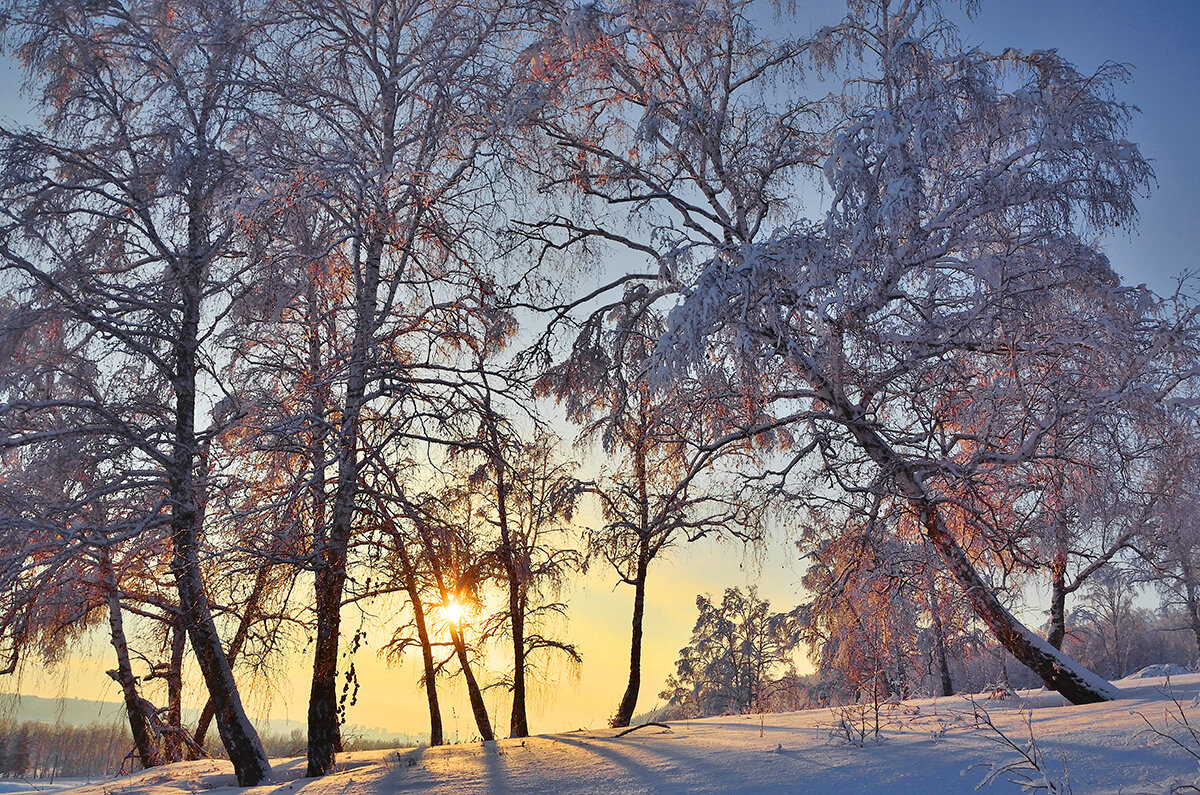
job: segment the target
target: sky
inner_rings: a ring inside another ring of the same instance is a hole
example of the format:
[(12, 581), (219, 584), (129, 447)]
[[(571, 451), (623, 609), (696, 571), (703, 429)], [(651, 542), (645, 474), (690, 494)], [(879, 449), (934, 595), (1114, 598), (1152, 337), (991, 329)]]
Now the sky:
[[(1171, 291), (1175, 275), (1200, 265), (1195, 252), (1200, 248), (1200, 146), (1195, 143), (1200, 125), (1200, 3), (1179, 0), (984, 0), (977, 16), (961, 23), (964, 41), (988, 49), (1054, 49), (1086, 72), (1111, 59), (1132, 66), (1132, 81), (1120, 90), (1119, 98), (1139, 108), (1128, 135), (1151, 160), (1157, 175), (1158, 188), (1141, 205), (1140, 225), (1102, 241), (1117, 271), (1131, 284), (1145, 283), (1159, 292)], [(689, 639), (698, 592), (719, 595), (725, 587), (755, 585), (778, 611), (804, 600), (798, 585), (802, 570), (794, 550), (783, 537), (757, 554), (732, 543), (706, 542), (679, 550), (650, 573), (646, 620), (647, 638), (640, 709), (652, 707), (679, 650)], [(536, 732), (602, 725), (615, 709), (627, 676), (631, 590), (615, 586), (608, 572), (596, 568), (567, 595), (572, 609), (566, 637), (577, 644), (585, 658), (579, 678), (564, 674), (553, 687), (536, 690), (531, 703), (531, 728)], [(368, 648), (355, 657), (361, 685), (359, 704), (350, 709), (349, 722), (401, 732), (427, 731), (427, 716), (417, 684), (417, 660), (389, 668)], [(90, 658), (76, 656), (65, 669), (47, 672), (26, 671), (18, 686), (27, 693), (119, 700), (119, 691), (103, 672), (112, 665), (107, 645), (98, 641)], [(248, 703), (258, 715), (304, 720), (309, 660), (298, 656), (273, 688), (257, 686), (245, 695)], [(0, 61), (0, 121), (28, 120), (28, 105), (18, 93), (19, 73), (9, 62)], [(797, 1), (796, 29), (801, 33), (838, 21), (840, 5), (831, 0)], [(473, 731), (463, 692), (453, 692), (445, 710), (447, 731), (467, 736)], [(494, 708), (493, 724), (504, 730), (507, 714)], [(0, 690), (12, 690), (15, 683), (0, 680)]]

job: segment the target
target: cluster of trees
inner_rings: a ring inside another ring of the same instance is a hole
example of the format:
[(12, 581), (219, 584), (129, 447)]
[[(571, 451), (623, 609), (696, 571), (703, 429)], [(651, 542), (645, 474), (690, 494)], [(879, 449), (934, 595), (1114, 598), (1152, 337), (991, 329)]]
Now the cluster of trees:
[[(1193, 507), (1196, 454), (1155, 428), (1124, 427), (1112, 433), (1109, 446), (1085, 443), (1070, 460), (1059, 441), (1051, 458), (1004, 484), (986, 510), (1003, 518), (1006, 534), (972, 538), (978, 568), (988, 573), (1000, 600), (1013, 609), (1044, 618), (1044, 641), (1106, 678), (1121, 678), (1149, 664), (1168, 662), (1193, 666), (1200, 658), (1200, 638), (1194, 572), (1200, 545)], [(801, 607), (801, 633), (829, 698), (848, 700), (876, 690), (899, 699), (922, 691), (945, 695), (959, 690), (1009, 684), (1004, 649), (982, 630), (978, 615), (964, 606), (911, 517), (880, 501), (859, 512), (827, 514), (808, 528), (803, 543), (810, 560), (803, 582), (813, 598)], [(1157, 612), (1145, 607), (1153, 595), (1160, 597)], [(1160, 416), (1168, 428), (1177, 420)], [(831, 515), (850, 517), (831, 523)]]
[[(91, 627), (106, 625), (138, 755), (145, 766), (201, 752), (213, 721), (243, 786), (264, 780), (270, 765), (240, 697), (239, 682), (268, 672), (283, 651), (302, 646), (313, 656), (307, 739), (308, 774), (328, 773), (341, 743), (339, 719), (356, 695), (353, 663), (365, 624), (348, 633), (342, 619), (375, 598), (404, 605), (389, 650), (421, 654), (434, 743), (442, 740), (437, 678), (462, 677), (481, 738), (495, 735), (482, 691), (495, 684), (511, 693), (510, 735), (526, 735), (528, 675), (548, 655), (579, 661), (561, 629), (562, 590), (585, 563), (603, 561), (634, 591), (629, 680), (613, 723), (628, 724), (638, 702), (646, 577), (671, 546), (717, 533), (757, 538), (771, 509), (815, 517), (801, 542), (818, 563), (809, 585), (822, 599), (802, 627), (834, 655), (929, 625), (943, 661), (965, 617), (974, 616), (1021, 663), (1077, 704), (1112, 697), (1108, 684), (1020, 623), (1005, 602), (1022, 575), (1050, 577), (1057, 628), (1068, 596), (1125, 550), (1135, 550), (1182, 604), (1193, 605), (1188, 479), (1154, 462), (1192, 460), (1196, 329), (1194, 303), (1122, 286), (1094, 239), (1131, 221), (1153, 173), (1124, 130), (1131, 110), (1113, 96), (1126, 72), (1112, 63), (1084, 75), (1053, 51), (989, 53), (963, 46), (937, 0), (848, 0), (845, 16), (807, 37), (767, 36), (755, 25), (769, 10), (750, 0), (615, 0), (606, 4), (505, 0), (4, 1), (0, 15), (4, 47), (24, 63), (39, 123), (0, 131), (0, 510), (0, 671), (33, 656), (53, 664)], [(550, 398), (607, 460), (586, 478), (559, 449)], [(182, 726), (182, 678), (193, 661), (210, 700), (198, 727)], [(583, 544), (567, 536), (585, 494), (600, 507)], [(509, 658), (499, 682), (480, 681), (479, 654), (488, 646)], [(869, 659), (877, 672), (893, 668), (886, 642)], [(166, 706), (147, 701), (149, 679), (162, 680)], [(826, 191), (821, 207), (805, 204), (815, 185)], [(728, 703), (761, 698), (753, 684)]]
[(738, 588), (727, 588), (719, 604), (704, 594), (696, 598), (698, 616), (689, 645), (681, 649), (674, 676), (670, 676), (660, 697), (666, 703), (659, 717), (678, 719), (712, 715), (792, 711), (809, 705), (796, 697), (799, 692), (794, 653), (801, 640), (796, 625), (797, 611), (772, 614), (768, 600), (759, 599), (756, 589), (752, 587), (745, 592)]
[(117, 724), (96, 724), (88, 726), (54, 725), (43, 723), (0, 720), (0, 777), (28, 779), (73, 778), (117, 775), (123, 768), (129, 746), (129, 729)]

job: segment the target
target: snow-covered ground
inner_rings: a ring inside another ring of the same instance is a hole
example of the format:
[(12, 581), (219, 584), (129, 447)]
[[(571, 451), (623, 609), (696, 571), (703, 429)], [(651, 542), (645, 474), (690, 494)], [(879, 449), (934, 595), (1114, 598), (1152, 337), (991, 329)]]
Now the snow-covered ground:
[[(863, 748), (846, 742), (839, 720), (860, 715), (821, 710), (760, 716), (733, 716), (672, 723), (669, 729), (646, 727), (618, 739), (616, 730), (596, 729), (498, 742), (395, 752), (374, 751), (343, 755), (338, 773), (319, 780), (305, 780), (303, 759), (280, 760), (274, 765), (274, 783), (246, 790), (236, 788), (229, 763), (212, 761), (182, 763), (70, 791), (84, 795), (173, 795), (200, 790), (223, 795), (282, 795), (299, 791), (311, 795), (365, 795), (401, 792), (485, 793), (526, 792), (752, 792), (769, 791), (905, 793), (952, 793), (973, 791), (989, 772), (981, 763), (1016, 763), (1019, 753), (996, 742), (999, 736), (980, 723), (971, 699), (955, 698), (906, 701), (883, 712), (882, 742), (874, 743), (869, 734)], [(1027, 747), (1030, 726), (1054, 784), (1067, 779), (1074, 793), (1163, 793), (1171, 782), (1193, 784), (1198, 776), (1197, 761), (1182, 748), (1150, 731), (1140, 715), (1200, 754), (1200, 743), (1188, 735), (1179, 715), (1200, 729), (1200, 674), (1184, 674), (1169, 679), (1175, 701), (1166, 696), (1164, 677), (1132, 677), (1115, 683), (1123, 692), (1120, 701), (1073, 708), (1055, 694), (1028, 690), (1008, 699), (977, 698), (975, 702), (1018, 746)], [(1003, 774), (986, 792), (1020, 792)], [(872, 727), (875, 715), (869, 709), (865, 716)]]

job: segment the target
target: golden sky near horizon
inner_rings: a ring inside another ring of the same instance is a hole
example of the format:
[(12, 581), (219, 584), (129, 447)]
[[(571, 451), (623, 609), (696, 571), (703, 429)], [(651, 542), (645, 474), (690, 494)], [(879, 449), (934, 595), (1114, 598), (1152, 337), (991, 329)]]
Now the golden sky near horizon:
[[(719, 596), (723, 588), (755, 585), (776, 611), (788, 610), (803, 600), (799, 584), (802, 568), (793, 546), (776, 537), (757, 552), (736, 541), (709, 539), (667, 550), (651, 567), (648, 579), (642, 685), (637, 711), (643, 712), (655, 706), (668, 674), (673, 672), (679, 649), (688, 643), (696, 615), (695, 598), (700, 592)], [(605, 725), (623, 694), (628, 675), (632, 587), (614, 587), (615, 575), (603, 565), (596, 565), (563, 595), (570, 607), (569, 622), (561, 636), (576, 644), (584, 659), (577, 677), (565, 664), (551, 667), (547, 683), (532, 683), (528, 706), (533, 734)], [(419, 686), (420, 658), (414, 651), (399, 665), (388, 665), (378, 653), (378, 642), (370, 642), (353, 657), (360, 685), (357, 703), (348, 710), (347, 724), (410, 735), (429, 732), (424, 690)], [(65, 664), (49, 671), (28, 665), (18, 678), (0, 679), (0, 690), (30, 695), (116, 702), (122, 700), (119, 688), (104, 672), (116, 664), (102, 625)], [(305, 721), (311, 660), (307, 653), (295, 653), (280, 661), (281, 671), (270, 684), (255, 682), (242, 684), (242, 697), (253, 718)], [(446, 739), (470, 740), (476, 733), (464, 689), (454, 675), (438, 680)], [(498, 687), (485, 694), (497, 736), (507, 736), (509, 699)], [(199, 709), (203, 697), (199, 675), (193, 668), (187, 681), (186, 706)], [(348, 609), (343, 622), (343, 649), (359, 621)], [(488, 656), (488, 670), (493, 680), (506, 661), (498, 653)], [(801, 672), (812, 670), (801, 651), (796, 659)], [(163, 703), (162, 694), (151, 690), (147, 694), (158, 707)]]

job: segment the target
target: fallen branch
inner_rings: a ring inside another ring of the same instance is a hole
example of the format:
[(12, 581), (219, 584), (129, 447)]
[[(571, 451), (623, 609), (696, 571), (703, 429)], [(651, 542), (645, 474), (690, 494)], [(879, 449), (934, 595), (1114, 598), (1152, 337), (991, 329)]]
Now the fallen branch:
[(614, 738), (619, 738), (638, 730), (651, 726), (662, 727), (660, 728), (670, 729), (669, 725), (658, 722), (651, 721), (632, 727), (628, 728), (614, 736)]

